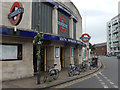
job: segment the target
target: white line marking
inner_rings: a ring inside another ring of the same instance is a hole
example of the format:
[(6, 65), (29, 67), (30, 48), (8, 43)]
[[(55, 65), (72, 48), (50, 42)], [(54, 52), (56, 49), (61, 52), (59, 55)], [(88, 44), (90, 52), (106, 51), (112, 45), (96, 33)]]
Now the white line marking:
[(108, 86), (106, 85), (104, 85), (104, 88), (108, 88)]
[(95, 76), (100, 80), (100, 77), (99, 79), (98, 75)]
[(109, 82), (111, 84), (115, 84), (113, 82)]
[(116, 85), (114, 85), (114, 88), (118, 88), (118, 86)]
[[(118, 86), (113, 83), (110, 79), (107, 78), (109, 77), (107, 77), (100, 72), (99, 74), (102, 76), (104, 77), (102, 78), (104, 78), (112, 85), (113, 85), (114, 88), (118, 88)], [(100, 83), (103, 84), (105, 83)], [(105, 85), (105, 87), (106, 87), (106, 86)]]
[(102, 74), (100, 71), (99, 74)]
[(105, 85), (105, 83), (103, 82), (100, 83), (103, 85)]
[(100, 78), (97, 74), (96, 76), (100, 82), (101, 84), (104, 88), (108, 88), (108, 87), (105, 83), (105, 81), (104, 83), (102, 79), (100, 79)]
[(105, 79), (109, 79), (107, 77), (103, 76)]
[(104, 81), (100, 79), (99, 81), (101, 82)]
[(107, 81), (110, 82), (112, 81), (108, 79)]

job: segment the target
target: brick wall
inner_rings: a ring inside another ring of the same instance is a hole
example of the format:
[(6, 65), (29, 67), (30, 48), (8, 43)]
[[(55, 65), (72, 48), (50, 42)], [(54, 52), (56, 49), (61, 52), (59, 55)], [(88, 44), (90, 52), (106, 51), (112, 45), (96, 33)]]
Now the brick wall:
[(103, 56), (107, 54), (107, 46), (96, 46), (96, 54), (98, 55), (102, 55)]

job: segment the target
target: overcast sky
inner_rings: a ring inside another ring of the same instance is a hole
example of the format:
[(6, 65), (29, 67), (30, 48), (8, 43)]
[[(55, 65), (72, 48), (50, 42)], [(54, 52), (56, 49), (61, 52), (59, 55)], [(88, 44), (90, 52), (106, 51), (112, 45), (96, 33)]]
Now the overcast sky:
[(90, 43), (91, 42), (93, 44), (99, 43), (106, 42), (107, 37), (106, 36), (106, 23), (112, 19), (112, 18), (118, 14), (118, 3), (120, 0), (71, 0), (76, 6), (78, 9), (82, 17), (83, 23), (82, 22), (83, 26), (83, 33), (85, 33), (85, 32), (89, 34), (91, 37)]

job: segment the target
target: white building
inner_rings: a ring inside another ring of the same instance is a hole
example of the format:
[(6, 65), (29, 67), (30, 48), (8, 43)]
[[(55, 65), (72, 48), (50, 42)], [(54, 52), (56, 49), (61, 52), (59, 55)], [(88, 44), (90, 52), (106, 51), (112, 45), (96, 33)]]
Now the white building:
[(120, 28), (119, 30), (120, 24), (120, 20), (118, 16), (120, 15), (118, 15), (113, 18), (108, 22), (107, 23), (107, 53), (109, 53), (113, 55), (118, 55), (120, 52), (120, 39), (119, 41), (120, 33)]

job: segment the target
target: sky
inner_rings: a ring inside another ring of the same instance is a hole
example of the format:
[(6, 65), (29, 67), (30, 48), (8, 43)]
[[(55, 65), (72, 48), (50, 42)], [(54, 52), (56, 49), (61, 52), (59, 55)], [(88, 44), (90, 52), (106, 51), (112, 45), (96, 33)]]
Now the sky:
[(113, 17), (117, 16), (118, 12), (118, 3), (120, 0), (71, 0), (75, 5), (79, 11), (82, 17), (82, 32), (84, 33), (88, 33), (91, 37), (90, 43), (94, 44), (106, 42), (107, 40), (106, 23), (112, 19)]

